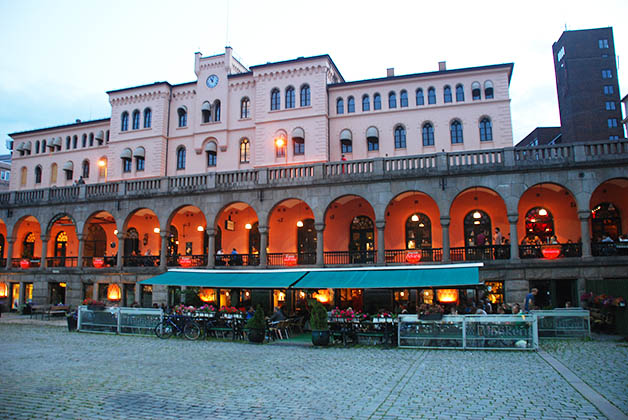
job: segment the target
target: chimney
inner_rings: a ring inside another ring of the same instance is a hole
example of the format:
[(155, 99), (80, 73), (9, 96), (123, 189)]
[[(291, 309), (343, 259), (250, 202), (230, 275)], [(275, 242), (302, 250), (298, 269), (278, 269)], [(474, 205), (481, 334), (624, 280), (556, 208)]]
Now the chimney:
[(387, 68), (387, 77), (394, 77), (394, 68)]
[(82, 122), (81, 119), (77, 119), (76, 118), (75, 123), (77, 123), (77, 124)]
[(446, 71), (446, 61), (442, 61), (438, 63), (438, 67), (439, 71)]

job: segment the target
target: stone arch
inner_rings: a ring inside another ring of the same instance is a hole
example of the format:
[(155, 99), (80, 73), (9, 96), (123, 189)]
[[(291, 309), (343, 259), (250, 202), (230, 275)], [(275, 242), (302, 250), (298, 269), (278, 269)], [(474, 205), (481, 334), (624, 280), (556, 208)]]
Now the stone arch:
[(431, 248), (442, 248), (442, 229), (440, 223), (441, 213), (438, 204), (434, 198), (424, 191), (414, 190), (407, 190), (397, 194), (391, 198), (386, 208), (385, 215), (386, 226), (385, 227), (385, 241), (386, 249), (397, 249), (401, 250), (407, 248), (407, 244), (405, 240), (405, 225), (406, 221), (412, 214), (419, 213), (425, 214), (429, 218), (431, 225)]
[(297, 252), (299, 248), (298, 243), (298, 230), (303, 227), (304, 220), (309, 219), (317, 220), (313, 210), (305, 200), (295, 197), (283, 199), (275, 203), (269, 211), (266, 223), (269, 232), (268, 243), (269, 253), (288, 252)]

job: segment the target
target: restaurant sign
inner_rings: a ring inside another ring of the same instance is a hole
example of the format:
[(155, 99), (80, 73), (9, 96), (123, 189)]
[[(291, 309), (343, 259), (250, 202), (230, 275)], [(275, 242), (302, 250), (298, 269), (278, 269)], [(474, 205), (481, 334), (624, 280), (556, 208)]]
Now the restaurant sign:
[(297, 255), (295, 254), (284, 254), (283, 257), (283, 265), (286, 266), (295, 266), (297, 263)]
[(408, 263), (415, 264), (419, 262), (420, 262), (422, 255), (421, 256), (421, 251), (407, 251), (406, 256), (406, 260)]

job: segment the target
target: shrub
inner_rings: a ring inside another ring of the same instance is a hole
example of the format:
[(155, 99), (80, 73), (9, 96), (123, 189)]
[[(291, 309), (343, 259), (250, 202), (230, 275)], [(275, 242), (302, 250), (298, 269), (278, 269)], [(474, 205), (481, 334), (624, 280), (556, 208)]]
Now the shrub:
[(252, 329), (265, 330), (265, 318), (264, 311), (261, 305), (257, 305), (255, 312), (252, 318), (248, 320), (246, 325), (248, 329)]
[(327, 311), (323, 305), (320, 302), (316, 301), (312, 306), (310, 317), (310, 326), (313, 331), (326, 331), (329, 329), (327, 321)]

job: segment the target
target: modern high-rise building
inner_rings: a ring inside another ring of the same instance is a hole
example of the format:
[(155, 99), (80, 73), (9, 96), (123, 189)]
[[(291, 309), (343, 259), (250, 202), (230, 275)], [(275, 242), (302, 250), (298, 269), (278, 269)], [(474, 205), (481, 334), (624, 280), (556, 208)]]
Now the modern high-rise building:
[(586, 142), (624, 138), (617, 71), (612, 27), (602, 28), (571, 31), (565, 31), (553, 46), (553, 50), (556, 80), (562, 130), (561, 143)]

